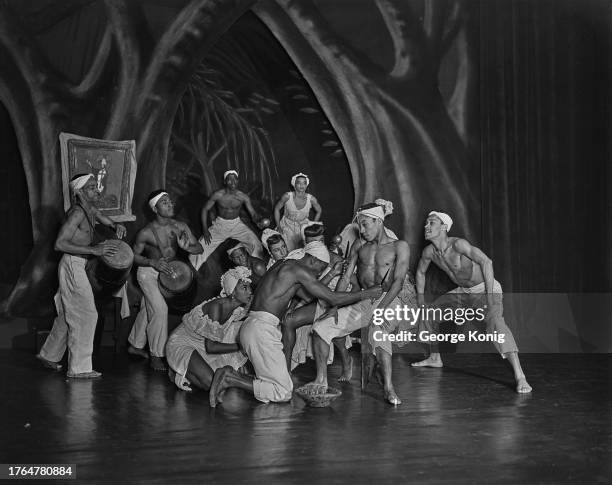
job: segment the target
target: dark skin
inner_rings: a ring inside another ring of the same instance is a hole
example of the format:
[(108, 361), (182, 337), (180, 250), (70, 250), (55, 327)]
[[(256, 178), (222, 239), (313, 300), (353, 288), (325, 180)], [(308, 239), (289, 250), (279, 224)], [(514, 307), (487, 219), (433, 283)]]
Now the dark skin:
[[(230, 297), (218, 298), (208, 303), (202, 307), (202, 314), (207, 315), (214, 321), (224, 325), (237, 307), (248, 305), (252, 297), (252, 292), (250, 284), (244, 281), (240, 281), (237, 285)], [(191, 356), (186, 375), (187, 380), (192, 384), (205, 390), (209, 389), (214, 375), (214, 371), (198, 352), (194, 351)], [(206, 352), (210, 354), (219, 354), (237, 352), (241, 350), (238, 342), (234, 343), (224, 343), (211, 340), (206, 337), (205, 342)], [(183, 390), (190, 390), (188, 387)]]
[(229, 256), (230, 259), (235, 266), (243, 266), (251, 270), (251, 278), (253, 282), (253, 285), (256, 285), (260, 279), (266, 272), (266, 265), (262, 259), (249, 255), (245, 248), (240, 247), (231, 252)]
[(203, 237), (206, 244), (210, 244), (211, 240), (211, 236), (208, 227), (208, 213), (212, 208), (216, 206), (217, 215), (221, 218), (231, 220), (239, 217), (240, 210), (243, 204), (254, 222), (258, 221), (259, 217), (253, 207), (250, 199), (248, 195), (238, 189), (238, 177), (233, 174), (229, 174), (224, 181), (225, 187), (215, 192), (207, 201), (203, 207), (201, 213), (201, 218), (203, 230)]
[[(156, 218), (141, 230), (137, 235), (133, 249), (135, 263), (140, 266), (149, 266), (166, 275), (172, 275), (172, 269), (168, 262), (175, 257), (179, 247), (190, 254), (202, 254), (203, 249), (186, 224), (172, 218), (174, 214), (174, 207), (169, 197), (165, 195), (156, 203)], [(159, 247), (152, 229), (155, 229), (165, 253)]]
[[(251, 311), (264, 311), (276, 316), (280, 319), (284, 313), (290, 301), (296, 294), (298, 290), (302, 288), (315, 298), (322, 299), (335, 306), (348, 305), (366, 298), (378, 298), (382, 293), (382, 289), (379, 285), (357, 293), (333, 292), (320, 282), (317, 278), (328, 265), (307, 253), (301, 260), (285, 260), (274, 265), (259, 282), (251, 307)], [(237, 387), (253, 393), (253, 377), (241, 375), (229, 367), (225, 367), (216, 371), (211, 387), (210, 403), (213, 408), (220, 402), (226, 389), (230, 387)]]
[(118, 238), (122, 238), (126, 232), (125, 227), (120, 224), (116, 224), (109, 218), (103, 215), (95, 206), (99, 199), (96, 182), (92, 176), (82, 189), (75, 191), (75, 195), (81, 207), (73, 206), (69, 212), (67, 220), (61, 227), (55, 243), (55, 249), (68, 254), (77, 255), (87, 255), (113, 257), (118, 249), (118, 244), (112, 240), (103, 242), (95, 246), (91, 246), (93, 239), (93, 231), (92, 226), (97, 222), (115, 229)]

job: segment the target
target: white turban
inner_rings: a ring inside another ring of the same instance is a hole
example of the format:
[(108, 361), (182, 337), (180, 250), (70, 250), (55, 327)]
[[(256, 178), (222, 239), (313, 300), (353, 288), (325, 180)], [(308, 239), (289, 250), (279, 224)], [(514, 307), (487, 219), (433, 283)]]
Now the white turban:
[(309, 177), (305, 174), (300, 172), (300, 173), (293, 175), (291, 179), (291, 184), (295, 189), (295, 186), (297, 178), (302, 177), (306, 179), (306, 184), (308, 187), (309, 183)]
[(239, 173), (235, 170), (229, 170), (224, 172), (223, 179), (225, 181), (228, 175), (234, 174), (238, 179)]
[(267, 242), (270, 237), (274, 235), (278, 235), (282, 237), (282, 235), (278, 232), (274, 230), (267, 228), (262, 232), (261, 240), (263, 245), (269, 250)]
[(393, 212), (393, 202), (382, 199), (377, 199), (373, 202), (376, 204), (383, 207), (385, 216), (391, 215)]
[(156, 209), (156, 205), (159, 200), (165, 195), (168, 196), (168, 192), (162, 192), (157, 195), (149, 199), (149, 205), (151, 209), (155, 212), (157, 212)]
[(246, 282), (251, 283), (251, 270), (243, 266), (239, 266), (229, 270), (221, 276), (221, 285), (222, 287), (221, 296), (228, 296), (232, 294), (238, 282), (242, 280)]
[(302, 259), (306, 253), (304, 248), (299, 248), (294, 250), (293, 250), (283, 259), (297, 260)]
[(441, 220), (443, 224), (447, 226), (447, 232), (449, 232), (452, 226), (453, 222), (452, 218), (447, 214), (442, 212), (435, 211), (431, 211), (428, 215), (428, 217), (431, 216), (435, 216), (439, 218)]
[(242, 248), (244, 248), (248, 255), (249, 254), (250, 254), (249, 248), (244, 244), (242, 243), (238, 243), (238, 244), (234, 246), (228, 250), (227, 251), (228, 256), (232, 256), (230, 255), (236, 250)]
[(69, 183), (70, 188), (74, 191), (76, 191), (82, 189), (89, 180), (93, 177), (94, 177), (93, 174), (87, 174), (76, 178)]
[(328, 264), (330, 263), (330, 257), (329, 252), (326, 246), (323, 242), (319, 241), (314, 241), (307, 244), (304, 248), (305, 253), (310, 255)]
[(378, 206), (357, 211), (354, 220), (356, 220), (358, 216), (365, 216), (384, 221), (385, 216), (385, 212), (382, 206), (376, 205)]

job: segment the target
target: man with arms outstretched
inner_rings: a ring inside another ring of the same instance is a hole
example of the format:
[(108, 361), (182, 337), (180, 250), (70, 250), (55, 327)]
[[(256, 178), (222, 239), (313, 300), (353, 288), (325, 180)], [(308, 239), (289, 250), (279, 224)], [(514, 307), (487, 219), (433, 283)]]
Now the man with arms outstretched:
[[(512, 334), (503, 317), (502, 294), (501, 285), (495, 280), (492, 261), (478, 248), (461, 238), (447, 236), (453, 223), (452, 219), (447, 213), (432, 211), (428, 216), (425, 226), (425, 239), (431, 243), (423, 250), (416, 273), (416, 282), (419, 306), (424, 303), (425, 273), (432, 262), (444, 271), (457, 287), (439, 299), (433, 306), (441, 305), (445, 307), (454, 306), (486, 307), (485, 320), (488, 334), (495, 332), (504, 336), (503, 343), (495, 341), (494, 345), (503, 358), (507, 358), (513, 369), (518, 393), (529, 393), (532, 389), (526, 379), (520, 364), (517, 347)], [(429, 357), (422, 361), (413, 363), (413, 367), (442, 367), (443, 365), (437, 344), (431, 343)]]
[[(199, 241), (204, 249), (202, 253), (189, 258), (197, 271), (201, 266), (222, 242), (229, 238), (235, 239), (245, 244), (248, 248), (248, 253), (259, 258), (263, 258), (263, 248), (257, 235), (243, 223), (239, 216), (242, 205), (246, 208), (253, 221), (257, 222), (259, 218), (253, 207), (249, 196), (238, 189), (238, 172), (234, 170), (229, 170), (224, 173), (224, 188), (214, 192), (202, 208), (201, 215), (203, 234)], [(216, 205), (217, 217), (208, 229), (208, 212)]]

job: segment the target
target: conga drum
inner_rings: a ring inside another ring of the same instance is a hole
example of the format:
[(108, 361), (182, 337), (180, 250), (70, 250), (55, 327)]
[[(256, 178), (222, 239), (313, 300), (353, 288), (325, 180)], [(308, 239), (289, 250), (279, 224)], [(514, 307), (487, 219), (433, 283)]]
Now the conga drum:
[(134, 258), (133, 252), (130, 246), (125, 242), (117, 239), (118, 250), (112, 257), (103, 256), (91, 258), (87, 263), (86, 268), (86, 272), (94, 293), (98, 297), (109, 297), (120, 289), (125, 283), (130, 273)]
[(197, 287), (194, 268), (188, 263), (178, 260), (172, 260), (167, 263), (172, 267), (174, 273), (172, 276), (160, 272), (158, 278), (158, 285), (161, 293), (169, 307), (178, 311), (185, 312), (191, 310)]

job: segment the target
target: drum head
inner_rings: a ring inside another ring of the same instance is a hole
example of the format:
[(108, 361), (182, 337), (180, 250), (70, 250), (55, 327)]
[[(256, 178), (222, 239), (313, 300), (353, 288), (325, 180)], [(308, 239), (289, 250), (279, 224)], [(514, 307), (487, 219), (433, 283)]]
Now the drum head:
[(168, 263), (174, 269), (174, 275), (170, 276), (163, 273), (159, 273), (159, 282), (163, 287), (172, 292), (177, 293), (186, 290), (193, 283), (194, 275), (191, 266), (182, 261), (175, 260)]
[(105, 264), (112, 268), (117, 269), (124, 269), (131, 268), (133, 261), (134, 257), (133, 252), (131, 248), (126, 242), (119, 240), (112, 240), (113, 242), (118, 243), (119, 247), (117, 252), (114, 256), (110, 257), (102, 256), (101, 258)]

